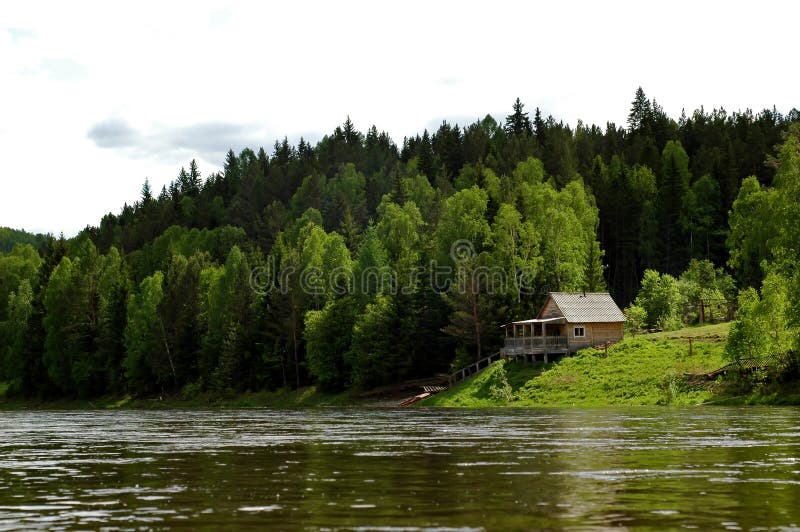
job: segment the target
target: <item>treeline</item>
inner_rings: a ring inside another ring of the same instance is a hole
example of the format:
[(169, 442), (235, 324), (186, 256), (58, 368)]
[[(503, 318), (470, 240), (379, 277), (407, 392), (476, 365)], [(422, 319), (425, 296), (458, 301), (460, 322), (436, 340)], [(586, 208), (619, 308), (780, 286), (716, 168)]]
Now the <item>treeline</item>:
[(0, 253), (7, 253), (11, 251), (15, 245), (27, 243), (32, 245), (36, 248), (40, 247), (45, 239), (44, 235), (38, 234), (34, 234), (21, 230), (4, 227), (0, 227)]
[[(464, 128), (444, 122), (436, 131), (405, 139), (400, 147), (373, 126), (364, 135), (348, 120), (314, 146), (302, 139), (295, 147), (285, 139), (271, 150), (228, 152), (223, 171), (203, 178), (194, 161), (158, 193), (145, 180), (140, 199), (69, 241), (49, 237), (37, 247), (22, 243), (0, 257), (0, 378), (20, 394), (52, 396), (131, 392), (139, 394), (210, 391), (239, 391), (316, 383), (328, 389), (375, 386), (446, 370), (500, 346), (499, 323), (535, 313), (547, 290), (610, 290), (620, 304), (632, 302), (647, 267), (678, 276), (693, 258), (708, 261), (713, 270), (727, 264), (727, 215), (747, 174), (761, 187), (778, 186), (776, 167), (767, 156), (799, 113), (699, 111), (674, 121), (639, 89), (626, 127), (569, 126), (536, 110), (530, 118), (519, 99), (502, 125), (489, 116)], [(757, 284), (762, 275), (735, 264), (735, 278)]]
[(737, 320), (732, 326), (727, 346), (727, 354), (734, 360), (771, 357), (771, 375), (756, 374), (753, 380), (800, 381), (800, 211), (800, 125), (790, 126), (790, 132), (770, 163), (777, 169), (770, 186), (762, 184), (754, 177), (747, 178), (742, 184), (731, 213), (729, 243), (731, 251), (729, 263), (745, 281), (739, 294)]

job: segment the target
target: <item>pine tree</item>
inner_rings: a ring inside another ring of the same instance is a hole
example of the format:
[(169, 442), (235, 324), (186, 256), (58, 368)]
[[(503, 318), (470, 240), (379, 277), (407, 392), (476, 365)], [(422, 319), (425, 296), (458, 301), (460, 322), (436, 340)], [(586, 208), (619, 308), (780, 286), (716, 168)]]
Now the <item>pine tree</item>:
[(346, 121), (343, 126), (343, 134), (345, 142), (350, 145), (360, 144), (361, 139), (360, 138), (361, 134), (356, 130), (348, 114)]
[(534, 129), (536, 138), (540, 149), (544, 147), (546, 140), (546, 125), (542, 117), (539, 107), (535, 108), (534, 123)]
[(427, 129), (424, 132), (418, 147), (418, 170), (429, 179), (433, 179), (433, 151), (429, 135)]
[(593, 240), (589, 246), (585, 273), (584, 290), (591, 292), (597, 292), (605, 289), (604, 272), (604, 267), (602, 260), (604, 253), (600, 248), (599, 242)]
[(506, 117), (505, 129), (508, 134), (518, 137), (528, 136), (532, 134), (532, 128), (531, 123), (528, 117), (528, 113), (523, 112), (524, 104), (523, 105), (518, 97), (513, 106), (513, 113)]
[(631, 132), (649, 128), (651, 124), (653, 112), (651, 103), (647, 98), (641, 86), (636, 89), (635, 97), (631, 105), (631, 110), (628, 117), (628, 125)]
[(658, 207), (661, 253), (661, 261), (662, 271), (676, 274), (682, 270), (688, 257), (687, 248), (683, 242), (683, 232), (679, 223), (685, 202), (685, 197), (689, 189), (690, 176), (689, 169), (689, 157), (679, 141), (669, 141), (662, 152), (662, 164), (658, 194)]
[(179, 192), (183, 195), (187, 195), (191, 187), (190, 178), (188, 173), (183, 166), (181, 168), (177, 180), (177, 185)]
[(148, 204), (153, 200), (151, 189), (149, 182), (149, 178), (148, 180), (147, 177), (141, 189), (141, 202), (143, 206)]
[(222, 181), (223, 185), (221, 190), (223, 197), (231, 197), (238, 191), (240, 180), (239, 161), (233, 150), (229, 150), (227, 153), (223, 168), (223, 174), (224, 178)]
[(199, 192), (201, 188), (202, 184), (201, 175), (199, 170), (195, 159), (192, 159), (189, 166), (189, 170), (187, 180), (187, 184), (188, 188), (187, 193), (192, 196), (196, 196)]

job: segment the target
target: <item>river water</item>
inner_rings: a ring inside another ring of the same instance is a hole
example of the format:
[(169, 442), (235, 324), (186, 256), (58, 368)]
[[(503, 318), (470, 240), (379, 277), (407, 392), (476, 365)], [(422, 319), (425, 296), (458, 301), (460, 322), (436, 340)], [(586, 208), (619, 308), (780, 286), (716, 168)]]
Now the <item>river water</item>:
[(0, 412), (0, 529), (201, 529), (336, 530), (512, 530), (538, 528), (648, 527), (739, 529), (800, 527), (800, 410), (747, 408), (642, 409), (592, 410), (456, 410), (392, 409), (92, 411)]

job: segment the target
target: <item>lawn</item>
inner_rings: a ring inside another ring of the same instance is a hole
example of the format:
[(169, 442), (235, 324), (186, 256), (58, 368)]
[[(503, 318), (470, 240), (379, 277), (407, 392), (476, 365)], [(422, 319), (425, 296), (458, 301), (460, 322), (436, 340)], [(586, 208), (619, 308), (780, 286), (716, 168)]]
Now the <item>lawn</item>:
[(629, 338), (609, 348), (608, 354), (589, 348), (553, 364), (533, 366), (529, 364), (496, 362), (484, 372), (459, 384), (453, 388), (423, 402), (421, 406), (447, 406), (470, 407), (497, 406), (589, 406), (670, 404), (677, 405), (699, 404), (713, 398), (714, 384), (695, 386), (688, 384), (684, 374), (708, 372), (726, 364), (723, 354), (728, 323), (682, 329), (678, 331), (641, 335)]

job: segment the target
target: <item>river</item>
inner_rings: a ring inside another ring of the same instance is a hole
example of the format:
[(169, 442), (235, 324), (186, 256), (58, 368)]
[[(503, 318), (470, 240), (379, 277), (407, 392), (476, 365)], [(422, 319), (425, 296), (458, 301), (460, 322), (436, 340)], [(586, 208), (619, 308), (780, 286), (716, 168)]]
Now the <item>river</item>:
[(667, 408), (536, 410), (319, 409), (290, 411), (263, 409), (132, 411), (44, 411), (0, 412), (0, 529), (143, 529), (396, 530), (512, 530), (538, 528), (613, 527), (751, 529), (757, 527), (784, 528), (800, 527), (800, 410), (793, 408)]

